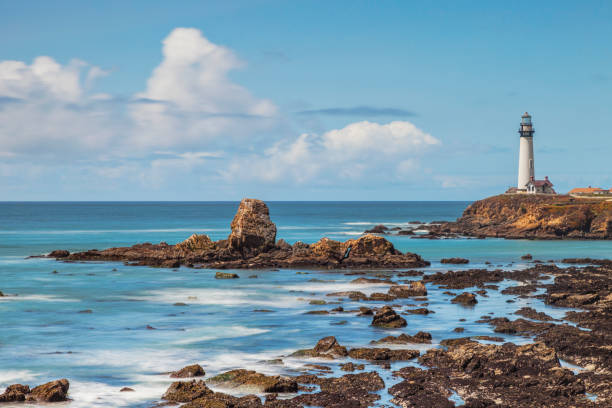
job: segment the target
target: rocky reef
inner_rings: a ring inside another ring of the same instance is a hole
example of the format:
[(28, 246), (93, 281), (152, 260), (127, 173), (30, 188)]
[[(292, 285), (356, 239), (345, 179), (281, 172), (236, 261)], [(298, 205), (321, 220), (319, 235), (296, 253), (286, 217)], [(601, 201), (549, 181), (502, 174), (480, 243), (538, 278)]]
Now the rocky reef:
[(470, 205), (458, 220), (430, 226), (430, 233), (436, 235), (462, 235), (480, 237), (496, 237), (512, 239), (612, 239), (612, 201), (576, 198), (564, 195), (509, 195), (504, 194), (477, 201)]
[(324, 238), (312, 244), (297, 242), (291, 246), (283, 240), (276, 240), (276, 226), (270, 219), (268, 207), (263, 201), (252, 199), (244, 199), (240, 204), (237, 212), (231, 224), (231, 232), (226, 240), (213, 241), (206, 235), (195, 234), (177, 245), (143, 243), (128, 247), (111, 248), (104, 250), (91, 250), (72, 254), (65, 250), (52, 251), (48, 256), (62, 261), (121, 261), (134, 265), (144, 265), (164, 267), (177, 267), (183, 265), (193, 267), (220, 269), (291, 268), (295, 267), (326, 268), (407, 268), (428, 266), (429, 263), (416, 254), (399, 252), (386, 238), (369, 234), (343, 242)]
[(28, 385), (14, 384), (7, 387), (4, 393), (0, 394), (0, 403), (22, 402), (37, 403), (60, 402), (68, 400), (67, 396), (69, 388), (69, 381), (66, 379), (60, 379), (40, 385), (31, 389)]

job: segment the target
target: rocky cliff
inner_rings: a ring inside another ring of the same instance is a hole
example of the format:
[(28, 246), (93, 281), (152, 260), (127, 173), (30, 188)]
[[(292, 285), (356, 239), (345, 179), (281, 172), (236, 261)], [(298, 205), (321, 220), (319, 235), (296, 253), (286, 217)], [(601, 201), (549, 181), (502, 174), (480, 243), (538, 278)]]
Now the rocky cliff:
[(263, 201), (252, 199), (244, 199), (240, 204), (237, 212), (231, 224), (231, 233), (226, 240), (212, 241), (208, 236), (195, 234), (175, 245), (143, 243), (129, 247), (111, 248), (102, 251), (96, 250), (74, 253), (63, 250), (54, 251), (47, 256), (66, 261), (121, 261), (136, 265), (146, 265), (166, 267), (176, 267), (183, 265), (194, 267), (222, 269), (242, 268), (301, 267), (326, 268), (407, 268), (427, 266), (430, 262), (424, 261), (418, 254), (400, 252), (385, 238), (369, 234), (344, 242), (324, 238), (313, 244), (298, 242), (292, 245), (282, 240), (276, 241), (276, 226), (270, 219), (268, 207)]
[(433, 232), (439, 234), (446, 234), (450, 233), (483, 237), (500, 237), (514, 239), (530, 238), (537, 239), (612, 239), (612, 201), (580, 199), (564, 195), (553, 196), (543, 195), (499, 195), (477, 201), (470, 205), (456, 222), (444, 223), (435, 228)]

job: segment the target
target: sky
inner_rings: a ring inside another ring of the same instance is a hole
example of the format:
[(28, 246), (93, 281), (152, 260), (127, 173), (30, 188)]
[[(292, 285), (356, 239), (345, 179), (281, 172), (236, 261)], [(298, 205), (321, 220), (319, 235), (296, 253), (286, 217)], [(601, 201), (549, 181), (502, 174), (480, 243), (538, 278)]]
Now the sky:
[(527, 110), (533, 116), (536, 178), (548, 176), (559, 193), (580, 186), (612, 187), (612, 2), (606, 1), (274, 1), (257, 0), (237, 1), (17, 1), (0, 0), (0, 200), (238, 200), (246, 196), (268, 200), (473, 200), (503, 192), (517, 181), (520, 115)]

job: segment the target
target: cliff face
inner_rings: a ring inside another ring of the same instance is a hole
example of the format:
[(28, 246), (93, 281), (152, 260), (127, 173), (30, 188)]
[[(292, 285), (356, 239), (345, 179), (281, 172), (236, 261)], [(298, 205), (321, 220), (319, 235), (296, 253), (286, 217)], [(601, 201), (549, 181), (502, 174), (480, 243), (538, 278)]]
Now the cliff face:
[(501, 237), (505, 238), (572, 239), (612, 239), (612, 201), (578, 199), (563, 195), (557, 196), (533, 195), (499, 195), (477, 201), (470, 205), (456, 222), (440, 225), (440, 232), (450, 232), (472, 236)]

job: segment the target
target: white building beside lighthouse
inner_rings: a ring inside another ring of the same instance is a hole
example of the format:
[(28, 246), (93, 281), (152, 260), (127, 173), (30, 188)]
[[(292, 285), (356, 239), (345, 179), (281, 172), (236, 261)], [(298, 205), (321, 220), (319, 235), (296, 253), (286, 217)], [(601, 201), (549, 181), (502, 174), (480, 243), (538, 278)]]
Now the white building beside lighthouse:
[(533, 136), (535, 132), (532, 122), (531, 116), (526, 112), (522, 115), (519, 129), (520, 141), (519, 156), (517, 188), (511, 188), (508, 193), (546, 194), (556, 194), (552, 183), (546, 176), (544, 180), (535, 180), (535, 173), (534, 152), (533, 141)]

